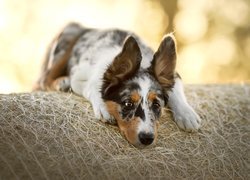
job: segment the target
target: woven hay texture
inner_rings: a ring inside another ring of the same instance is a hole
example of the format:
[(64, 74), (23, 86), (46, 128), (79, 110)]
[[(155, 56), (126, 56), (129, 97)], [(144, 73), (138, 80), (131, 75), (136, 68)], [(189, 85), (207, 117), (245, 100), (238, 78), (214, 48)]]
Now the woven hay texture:
[(41, 92), (21, 94), (0, 95), (0, 179), (250, 179), (250, 85), (222, 85), (192, 86), (188, 85), (186, 89), (187, 98), (202, 118), (202, 128), (196, 133), (187, 133), (179, 130), (171, 118), (171, 114), (166, 110), (165, 116), (161, 117), (157, 143), (153, 146), (143, 149), (137, 149), (132, 146), (121, 136), (117, 127), (100, 122), (95, 119), (90, 104), (84, 99), (73, 94), (50, 92)]

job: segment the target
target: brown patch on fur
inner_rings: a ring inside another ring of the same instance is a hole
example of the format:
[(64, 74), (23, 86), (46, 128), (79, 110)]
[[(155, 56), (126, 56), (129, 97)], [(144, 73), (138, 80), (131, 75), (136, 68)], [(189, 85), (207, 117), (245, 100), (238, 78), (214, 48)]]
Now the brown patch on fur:
[(119, 109), (119, 105), (116, 103), (112, 101), (107, 101), (106, 104), (108, 112), (114, 117), (117, 121), (118, 126), (121, 132), (131, 144), (136, 145), (138, 144), (138, 137), (137, 130), (140, 120), (137, 118), (132, 119), (128, 121), (123, 120), (120, 116), (118, 111)]
[(160, 45), (157, 51), (154, 56), (154, 58), (152, 64), (153, 69), (152, 69), (157, 79), (164, 89), (167, 89), (172, 87), (174, 83), (174, 75), (176, 64), (176, 42), (174, 36), (170, 34), (170, 35), (165, 36)]
[[(60, 77), (53, 81), (53, 83), (51, 85), (51, 89), (58, 91), (64, 91), (64, 92), (68, 91), (70, 87), (66, 88), (67, 87), (62, 87), (62, 84), (61, 86), (62, 81), (63, 81), (68, 78), (67, 76), (64, 76)], [(65, 88), (67, 89), (62, 89)]]
[(173, 71), (171, 70), (175, 69), (175, 64), (171, 63), (169, 63), (162, 61), (157, 61), (156, 64), (155, 69), (155, 73), (157, 78), (160, 83), (164, 88), (168, 88), (172, 86), (174, 82), (173, 79)]
[(138, 144), (138, 134), (137, 129), (140, 121), (139, 118), (136, 118), (132, 119), (128, 121), (124, 121), (119, 119), (117, 122), (118, 122), (118, 125), (122, 134), (124, 134), (127, 139), (130, 143), (134, 145)]
[(148, 99), (151, 103), (152, 102), (156, 99), (157, 96), (155, 92), (149, 92)]
[(139, 92), (133, 92), (131, 95), (131, 99), (134, 103), (138, 103), (141, 98), (139, 94), (137, 93)]
[(112, 101), (107, 101), (105, 102), (107, 109), (107, 111), (113, 116), (114, 116), (115, 119), (119, 118), (119, 111), (118, 113), (119, 105), (118, 104)]
[(71, 55), (72, 50), (76, 42), (81, 36), (82, 34), (80, 33), (69, 42), (68, 48), (64, 54), (59, 58), (61, 59), (53, 60), (54, 64), (53, 63), (51, 67), (47, 67), (49, 66), (49, 55), (50, 51), (49, 51), (55, 42), (56, 40), (60, 38), (61, 34), (54, 40), (52, 42), (46, 56), (42, 69), (42, 73), (37, 83), (34, 85), (33, 90), (58, 90), (55, 88), (54, 81), (55, 81), (62, 76), (65, 76), (66, 74), (67, 69), (67, 65)]

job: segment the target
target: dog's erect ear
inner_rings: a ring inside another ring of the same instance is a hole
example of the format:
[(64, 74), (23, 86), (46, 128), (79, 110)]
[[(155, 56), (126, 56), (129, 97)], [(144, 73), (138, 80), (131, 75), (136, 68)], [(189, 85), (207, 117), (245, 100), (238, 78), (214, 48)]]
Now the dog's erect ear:
[(123, 47), (123, 48), (120, 54), (117, 55), (112, 63), (108, 68), (104, 74), (104, 83), (102, 89), (102, 91), (105, 95), (111, 91), (116, 87), (125, 80), (127, 80), (134, 76), (135, 74), (138, 70), (140, 66), (141, 60), (142, 59), (140, 49), (134, 37), (130, 36), (125, 40)]
[(176, 62), (176, 44), (175, 37), (171, 34), (167, 34), (163, 39), (158, 49), (154, 55), (150, 70), (164, 89), (167, 90), (173, 86), (174, 84), (174, 77)]

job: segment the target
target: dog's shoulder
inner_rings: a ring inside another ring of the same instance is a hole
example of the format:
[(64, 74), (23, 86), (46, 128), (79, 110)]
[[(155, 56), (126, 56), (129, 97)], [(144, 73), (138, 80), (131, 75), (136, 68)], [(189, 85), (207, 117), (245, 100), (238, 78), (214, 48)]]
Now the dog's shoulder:
[(143, 68), (147, 68), (150, 64), (150, 63), (153, 58), (153, 51), (151, 47), (147, 45), (143, 39), (136, 34), (130, 31), (118, 29), (119, 28), (105, 29), (99, 29), (89, 28), (83, 27), (82, 34), (74, 46), (69, 64), (69, 69), (75, 65), (88, 60), (92, 64), (96, 64), (99, 60), (103, 59), (113, 59), (121, 50), (123, 46), (124, 42), (129, 36), (133, 36), (136, 40), (140, 48), (141, 53), (143, 58), (141, 65)]

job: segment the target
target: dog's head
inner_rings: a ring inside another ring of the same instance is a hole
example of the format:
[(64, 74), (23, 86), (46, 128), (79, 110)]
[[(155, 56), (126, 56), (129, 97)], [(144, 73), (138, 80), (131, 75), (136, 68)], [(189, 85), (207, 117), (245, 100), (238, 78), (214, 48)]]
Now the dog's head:
[(121, 133), (125, 135), (126, 139), (132, 144), (136, 146), (144, 146), (152, 144), (155, 140), (157, 136), (158, 119), (160, 118), (162, 109), (166, 104), (168, 99), (167, 92), (171, 89), (174, 84), (174, 74), (176, 62), (176, 45), (174, 35), (166, 35), (163, 39), (159, 47), (154, 56), (150, 67), (146, 69), (141, 69), (140, 65), (142, 58), (140, 49), (136, 40), (131, 36), (126, 39), (120, 54), (116, 56), (113, 62), (106, 71), (103, 78), (104, 81), (102, 89), (102, 95), (109, 112), (117, 121)]

